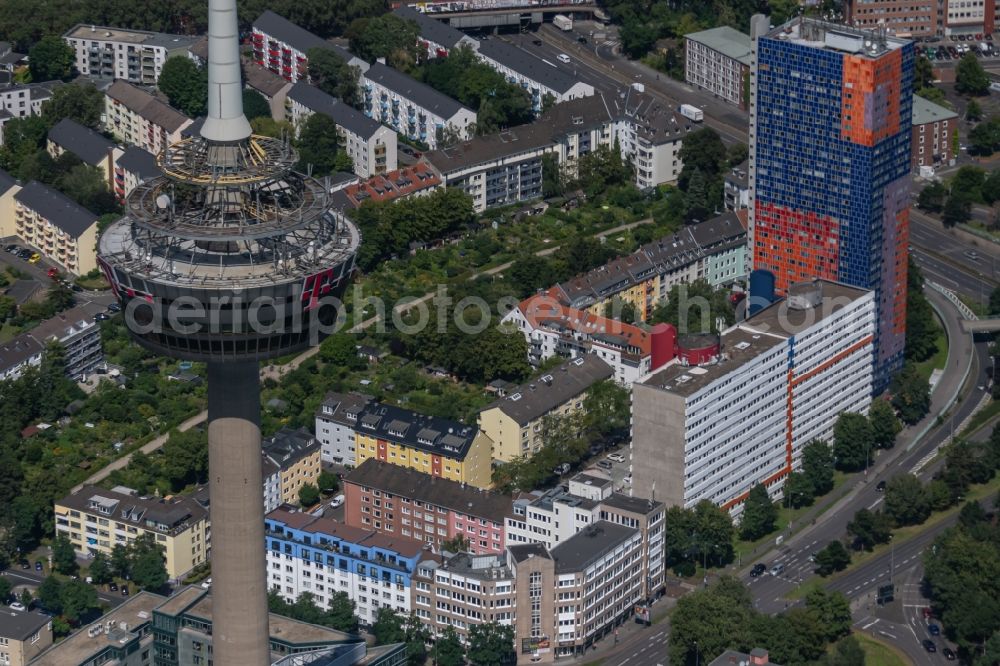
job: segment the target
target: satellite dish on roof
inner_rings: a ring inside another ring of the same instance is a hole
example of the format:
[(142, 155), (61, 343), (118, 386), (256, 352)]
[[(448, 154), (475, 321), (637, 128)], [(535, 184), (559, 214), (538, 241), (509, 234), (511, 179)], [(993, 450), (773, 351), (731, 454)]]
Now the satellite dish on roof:
[(169, 196), (166, 194), (160, 194), (156, 199), (155, 203), (158, 209), (163, 210), (167, 209), (170, 205), (171, 201)]

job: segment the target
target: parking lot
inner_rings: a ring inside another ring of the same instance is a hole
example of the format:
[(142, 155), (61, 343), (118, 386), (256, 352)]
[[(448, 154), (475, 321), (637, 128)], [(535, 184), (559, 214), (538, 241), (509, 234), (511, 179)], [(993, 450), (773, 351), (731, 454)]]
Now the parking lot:
[(917, 44), (918, 51), (932, 61), (946, 62), (961, 59), (966, 53), (972, 53), (977, 57), (985, 60), (1000, 59), (1000, 47), (994, 42), (992, 34), (976, 34), (974, 35), (961, 35), (931, 40), (925, 40)]
[(623, 445), (592, 459), (584, 470), (589, 474), (594, 474), (612, 479), (615, 492), (628, 492), (631, 487), (631, 471), (630, 446)]
[[(44, 291), (52, 285), (53, 279), (48, 273), (53, 269), (63, 278), (73, 277), (64, 275), (54, 263), (47, 261), (43, 255), (35, 262), (30, 261), (31, 256), (36, 253), (34, 249), (16, 237), (7, 237), (0, 240), (0, 255), (0, 271), (4, 271), (9, 267), (15, 270), (25, 279), (37, 282)], [(73, 285), (77, 303), (83, 305), (91, 303), (96, 303), (106, 308), (115, 300), (110, 290), (98, 292), (85, 291)], [(16, 246), (17, 250), (13, 251), (7, 251), (7, 247)], [(28, 256), (20, 256), (17, 252), (22, 250), (26, 251), (20, 253)]]

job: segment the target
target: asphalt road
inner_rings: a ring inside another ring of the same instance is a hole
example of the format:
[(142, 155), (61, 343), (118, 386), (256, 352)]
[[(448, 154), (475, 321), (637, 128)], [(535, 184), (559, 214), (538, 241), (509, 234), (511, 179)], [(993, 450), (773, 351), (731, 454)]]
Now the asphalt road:
[[(14, 587), (25, 585), (37, 588), (47, 578), (46, 574), (30, 570), (9, 569), (2, 572), (2, 575), (9, 579)], [(121, 604), (127, 597), (123, 597), (118, 593), (110, 592), (103, 586), (94, 586), (97, 591), (97, 595), (101, 602), (113, 608)]]
[[(945, 320), (951, 342), (948, 360), (948, 372), (942, 375), (932, 395), (932, 407), (928, 416), (917, 425), (908, 427), (901, 433), (896, 448), (878, 457), (867, 475), (858, 474), (849, 482), (853, 486), (847, 495), (819, 517), (815, 524), (784, 541), (779, 548), (761, 559), (769, 568), (778, 562), (785, 566), (785, 571), (779, 576), (766, 575), (754, 580), (745, 573), (759, 610), (771, 613), (782, 611), (787, 606), (786, 595), (813, 574), (813, 566), (808, 557), (834, 539), (841, 539), (846, 532), (846, 526), (858, 509), (876, 507), (882, 498), (874, 489), (878, 481), (912, 470), (929, 457), (951, 433), (949, 428), (938, 428), (917, 441), (917, 436), (943, 412), (947, 404), (958, 389), (963, 360), (971, 357), (972, 367), (967, 385), (962, 391), (962, 398), (951, 414), (960, 424), (981, 400), (983, 393), (979, 388), (979, 369), (988, 366), (985, 347), (974, 345), (971, 336), (962, 333), (954, 306), (935, 291), (927, 290), (928, 298), (938, 304), (944, 312), (953, 314)], [(744, 562), (748, 566), (755, 562)]]

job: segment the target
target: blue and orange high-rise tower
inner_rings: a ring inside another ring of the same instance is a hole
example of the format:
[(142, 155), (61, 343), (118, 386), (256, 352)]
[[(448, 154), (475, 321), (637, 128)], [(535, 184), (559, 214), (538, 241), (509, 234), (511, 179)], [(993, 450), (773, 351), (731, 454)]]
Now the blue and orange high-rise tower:
[(875, 349), (875, 391), (881, 391), (902, 363), (905, 337), (912, 87), (914, 52), (912, 43), (875, 31), (860, 30), (800, 17), (755, 38), (751, 85), (750, 160), (750, 244), (754, 268), (773, 271), (777, 289), (817, 277), (875, 290), (879, 317)]

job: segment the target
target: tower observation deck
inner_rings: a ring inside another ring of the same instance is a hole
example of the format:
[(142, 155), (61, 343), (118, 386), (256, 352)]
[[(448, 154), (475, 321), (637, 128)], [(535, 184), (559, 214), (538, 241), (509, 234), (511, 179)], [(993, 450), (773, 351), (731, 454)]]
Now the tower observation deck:
[(253, 134), (242, 109), (236, 0), (209, 0), (208, 114), (199, 135), (170, 146), (157, 159), (163, 174), (138, 185), (126, 200), (126, 215), (108, 227), (98, 241), (98, 263), (122, 305), (128, 332), (138, 344), (168, 357), (207, 362), (209, 464), (213, 578), (213, 659), (216, 666), (262, 666), (269, 664), (261, 464), (259, 362), (313, 346), (333, 330), (340, 312), (338, 297), (352, 274), (360, 237), (357, 228), (330, 206), (328, 189), (321, 181), (293, 170), (298, 158), (288, 141)]

